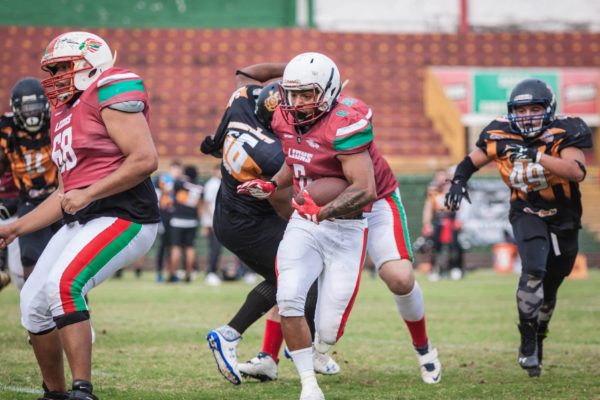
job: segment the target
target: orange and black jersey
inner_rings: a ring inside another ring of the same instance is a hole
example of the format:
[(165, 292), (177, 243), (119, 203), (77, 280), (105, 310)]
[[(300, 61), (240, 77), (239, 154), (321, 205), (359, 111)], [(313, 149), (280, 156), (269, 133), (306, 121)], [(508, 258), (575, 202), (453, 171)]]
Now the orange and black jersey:
[(14, 180), (19, 192), (20, 200), (39, 202), (45, 198), (58, 187), (57, 169), (51, 158), (52, 147), (47, 123), (39, 132), (32, 134), (18, 127), (15, 123), (11, 113), (0, 116), (0, 157), (8, 159)]
[(483, 130), (476, 145), (496, 162), (503, 181), (511, 190), (511, 216), (521, 213), (535, 214), (542, 218), (556, 230), (579, 229), (582, 210), (579, 184), (552, 174), (539, 164), (520, 161), (511, 162), (508, 154), (505, 150), (508, 145), (518, 143), (529, 148), (535, 148), (540, 152), (553, 157), (560, 157), (560, 152), (567, 147), (588, 148), (592, 147), (591, 131), (581, 118), (558, 116), (545, 132), (535, 138), (525, 140), (521, 135), (512, 131), (509, 123), (506, 119), (500, 118), (493, 121)]
[(203, 186), (194, 183), (181, 180), (177, 180), (174, 184), (174, 193), (175, 195), (173, 217), (176, 218), (191, 219), (198, 220), (198, 208), (202, 198)]
[(269, 202), (257, 199), (251, 196), (241, 196), (237, 194), (237, 186), (241, 183), (254, 179), (264, 177), (272, 177), (280, 168), (284, 162), (284, 156), (279, 139), (262, 124), (255, 115), (255, 97), (262, 88), (256, 85), (249, 85), (240, 88), (234, 92), (214, 137), (215, 142), (223, 143), (221, 150), (222, 158), (221, 170), (222, 174), (222, 183), (218, 194), (216, 207), (225, 208), (230, 211), (251, 215), (270, 215), (276, 213)]

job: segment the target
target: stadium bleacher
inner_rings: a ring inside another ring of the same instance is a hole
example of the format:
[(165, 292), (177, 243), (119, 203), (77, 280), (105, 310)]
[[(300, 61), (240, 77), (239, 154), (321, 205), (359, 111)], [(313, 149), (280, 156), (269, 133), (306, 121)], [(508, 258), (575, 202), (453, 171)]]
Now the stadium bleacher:
[[(600, 65), (600, 33), (586, 33), (493, 32), (461, 34), (392, 34), (336, 33), (297, 29), (143, 29), (95, 29), (118, 52), (119, 64), (137, 71), (144, 77), (151, 96), (153, 109), (152, 126), (160, 157), (192, 158), (199, 156), (198, 145), (203, 136), (211, 133), (218, 123), (224, 107), (234, 87), (234, 72), (237, 68), (254, 63), (270, 61), (285, 61), (300, 51), (321, 51), (330, 54), (340, 66), (343, 78), (351, 80), (346, 91), (367, 101), (374, 110), (374, 123), (379, 146), (391, 163), (404, 172), (429, 171), (432, 166), (449, 164), (448, 151), (424, 114), (423, 97), (424, 69), (433, 65), (572, 67)], [(0, 98), (7, 99), (13, 83), (21, 77), (39, 70), (39, 60), (48, 41), (67, 28), (1, 26), (0, 37), (4, 38), (0, 82)]]

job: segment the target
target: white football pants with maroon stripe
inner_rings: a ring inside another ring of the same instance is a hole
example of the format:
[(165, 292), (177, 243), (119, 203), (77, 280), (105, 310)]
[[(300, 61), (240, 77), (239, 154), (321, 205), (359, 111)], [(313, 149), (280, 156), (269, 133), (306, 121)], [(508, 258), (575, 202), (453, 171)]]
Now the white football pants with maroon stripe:
[(314, 282), (318, 277), (318, 298), (315, 319), (316, 330), (322, 342), (333, 345), (341, 336), (359, 287), (362, 265), (365, 257), (367, 232), (366, 219), (323, 221), (318, 225), (304, 219), (294, 212), (288, 224), (282, 241), (279, 246), (277, 256), (278, 281), (277, 298), (280, 315), (287, 317), (295, 317), (304, 316), (304, 310), (307, 293)]
[(155, 239), (159, 224), (138, 224), (123, 219), (111, 217), (100, 217), (90, 221), (83, 225), (76, 222), (62, 227), (52, 238), (44, 250), (21, 292), (21, 304), (22, 324), (29, 332), (36, 333), (46, 331), (56, 327), (52, 317), (57, 317), (69, 312), (86, 311), (87, 307), (84, 297), (93, 287), (97, 286), (117, 271), (145, 254), (150, 249)]
[(367, 245), (367, 252), (378, 271), (385, 262), (393, 260), (407, 259), (413, 262), (413, 257), (405, 211), (401, 199), (399, 189), (397, 189), (386, 197), (376, 201), (373, 205), (370, 212), (365, 213), (368, 223), (369, 234)]

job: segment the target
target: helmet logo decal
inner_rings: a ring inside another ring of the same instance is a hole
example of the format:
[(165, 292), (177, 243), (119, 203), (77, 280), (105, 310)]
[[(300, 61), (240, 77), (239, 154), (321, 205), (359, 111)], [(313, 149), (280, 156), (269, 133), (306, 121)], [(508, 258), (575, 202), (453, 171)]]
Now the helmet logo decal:
[(97, 52), (102, 45), (102, 43), (101, 42), (93, 38), (87, 38), (87, 39), (83, 41), (79, 47), (79, 50), (84, 51), (88, 51), (92, 53)]
[(281, 100), (279, 93), (279, 91), (274, 90), (270, 90), (272, 91), (269, 91), (269, 96), (265, 99), (264, 104), (265, 108), (270, 112), (274, 112)]
[(514, 101), (529, 101), (533, 99), (533, 96), (530, 94), (523, 94), (516, 96), (514, 99)]

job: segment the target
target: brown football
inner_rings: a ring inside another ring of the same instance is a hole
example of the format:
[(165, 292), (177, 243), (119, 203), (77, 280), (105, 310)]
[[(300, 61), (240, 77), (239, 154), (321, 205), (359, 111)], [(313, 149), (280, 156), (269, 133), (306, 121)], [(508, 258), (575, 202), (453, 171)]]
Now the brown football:
[[(344, 179), (333, 177), (325, 177), (313, 181), (303, 189), (307, 190), (310, 195), (317, 205), (322, 206), (330, 202), (341, 194), (350, 184)], [(301, 191), (296, 196), (296, 202), (299, 204), (304, 204), (304, 199)]]

